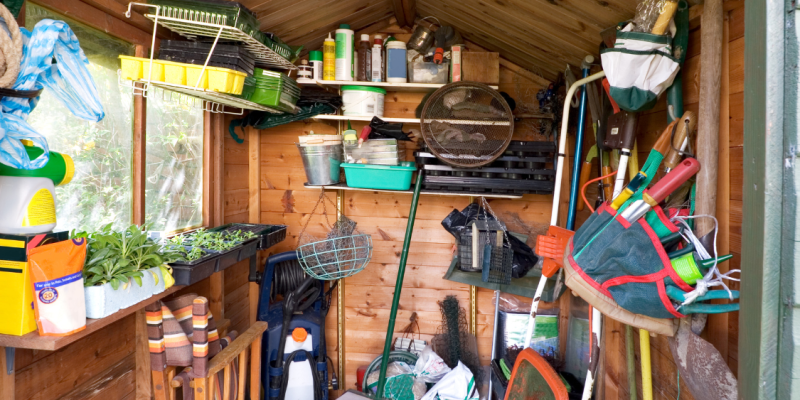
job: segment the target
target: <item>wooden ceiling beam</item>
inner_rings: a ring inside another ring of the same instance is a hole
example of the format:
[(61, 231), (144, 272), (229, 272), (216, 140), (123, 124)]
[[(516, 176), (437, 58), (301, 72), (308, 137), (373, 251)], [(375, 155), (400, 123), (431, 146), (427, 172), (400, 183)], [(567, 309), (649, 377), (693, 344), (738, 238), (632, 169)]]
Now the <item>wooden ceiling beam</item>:
[(416, 0), (392, 0), (393, 5), (393, 9), (397, 20), (397, 24), (401, 27), (411, 27), (414, 23), (416, 16)]
[[(394, 16), (393, 12), (390, 8), (388, 9), (367, 10), (370, 12), (357, 13), (350, 16), (345, 21), (350, 23), (352, 29), (357, 31), (366, 27), (378, 21), (382, 21), (386, 19)], [(306, 50), (316, 50), (320, 49), (327, 33), (336, 29), (339, 23), (328, 25), (320, 29), (318, 29), (292, 41), (292, 44), (300, 45), (304, 45)]]
[(499, 52), (506, 58), (526, 68), (540, 68), (547, 79), (554, 79), (560, 70), (565, 67), (566, 61), (560, 61), (562, 56), (555, 54), (551, 57), (547, 55), (547, 51), (539, 49), (534, 44), (526, 44), (527, 48), (523, 49), (513, 44), (498, 38), (504, 33), (497, 27), (490, 26), (486, 24), (474, 24), (469, 22), (461, 17), (457, 17), (447, 11), (434, 7), (429, 4), (420, 4), (420, 10), (424, 15), (436, 15), (443, 24), (450, 24), (460, 31), (463, 37), (480, 45)]
[[(368, 14), (378, 14), (385, 11), (389, 14), (393, 14), (390, 0), (338, 0), (331, 6), (337, 9), (333, 12), (324, 12), (308, 13), (302, 17), (302, 21), (295, 19), (285, 21), (271, 27), (270, 30), (286, 42), (297, 45), (301, 45), (305, 42), (297, 42), (298, 38), (322, 34), (326, 35), (336, 29), (341, 24), (349, 24), (353, 30), (360, 27), (354, 24), (354, 20)], [(376, 16), (376, 18), (362, 25), (368, 25), (380, 17)]]

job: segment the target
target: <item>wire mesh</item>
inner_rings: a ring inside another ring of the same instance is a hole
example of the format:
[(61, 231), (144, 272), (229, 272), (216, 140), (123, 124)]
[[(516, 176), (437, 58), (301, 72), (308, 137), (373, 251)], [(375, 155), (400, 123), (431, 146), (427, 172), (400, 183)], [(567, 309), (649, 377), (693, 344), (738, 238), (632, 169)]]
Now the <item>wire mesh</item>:
[[(287, 59), (243, 31), (237, 28), (220, 24), (166, 16), (158, 16), (158, 23), (183, 36), (192, 39), (199, 37), (216, 37), (219, 33), (219, 39), (224, 40), (242, 42), (243, 46), (254, 56), (256, 64), (260, 66), (270, 67), (293, 70), (298, 68)], [(152, 20), (156, 21), (156, 15), (150, 14), (145, 14), (145, 17)]]
[(422, 136), (431, 152), (446, 163), (456, 167), (467, 168), (486, 165), (501, 156), (510, 143), (513, 133), (514, 123), (511, 109), (500, 94), (486, 85), (472, 82), (457, 82), (444, 86), (432, 94), (426, 103), (421, 114)]
[(372, 252), (372, 244), (371, 235), (363, 234), (333, 238), (301, 245), (297, 249), (298, 258), (301, 265), (307, 274), (317, 279), (324, 280), (334, 280), (348, 277), (363, 270), (371, 260)]

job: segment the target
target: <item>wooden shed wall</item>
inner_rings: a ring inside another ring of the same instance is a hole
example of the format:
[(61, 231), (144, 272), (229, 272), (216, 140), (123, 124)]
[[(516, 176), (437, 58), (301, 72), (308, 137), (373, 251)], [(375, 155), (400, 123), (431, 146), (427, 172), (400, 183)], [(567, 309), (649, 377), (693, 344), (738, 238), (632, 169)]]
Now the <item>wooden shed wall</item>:
[[(301, 122), (244, 136), (245, 143), (237, 144), (222, 130), (221, 161), (224, 165), (222, 191), (224, 222), (260, 221), (266, 223), (283, 223), (290, 226), (289, 238), (272, 253), (293, 249), (302, 226), (320, 193), (302, 187), (305, 179), (294, 142), (298, 135), (310, 132), (333, 133), (336, 128), (324, 122)], [(148, 371), (135, 371), (135, 316), (130, 316), (57, 352), (18, 350), (16, 354), (16, 399), (134, 399), (136, 394), (135, 377)], [(364, 272), (346, 280), (346, 387), (354, 386), (356, 367), (372, 360), (381, 350), (409, 204), (411, 196), (347, 192), (344, 212), (376, 239), (374, 261)], [(720, 219), (720, 251), (735, 253), (728, 267), (738, 269), (741, 250), (744, 10), (742, 0), (727, 1), (720, 142), (720, 185), (718, 212)], [(463, 307), (468, 308), (469, 287), (440, 279), (450, 261), (452, 239), (438, 224), (447, 211), (467, 205), (466, 198), (424, 196), (421, 201), (397, 327), (401, 329), (410, 312), (417, 310), (424, 339), (436, 333), (440, 318), (435, 303), (449, 293), (457, 294)], [(37, 0), (41, 4), (137, 44), (149, 45), (148, 22), (136, 14), (131, 21), (121, 17), (126, 1)], [(187, 290), (205, 293), (215, 284), (223, 287), (224, 318), (231, 321), (231, 329), (243, 330), (253, 322), (257, 293), (247, 281), (247, 266), (243, 263), (224, 271), (224, 276), (205, 281)], [(606, 372), (598, 398), (616, 399), (628, 398), (623, 326), (606, 319)], [(549, 218), (550, 196), (526, 196), (523, 200), (490, 202), (493, 208), (513, 223), (513, 229), (533, 236), (545, 228)], [(652, 338), (653, 376), (655, 398), (677, 398), (676, 370), (665, 337)], [(710, 317), (706, 337), (720, 350), (735, 374), (738, 363), (738, 313)], [(687, 109), (696, 110), (699, 90), (700, 20), (697, 8), (693, 8), (692, 32), (688, 57), (684, 69), (684, 93)], [(501, 60), (501, 88), (516, 98), (531, 98), (547, 82), (506, 60)], [(479, 352), (484, 362), (488, 360), (491, 332), (492, 292), (477, 290)], [(667, 120), (663, 103), (641, 118), (639, 149), (649, 148)], [(410, 93), (387, 94), (387, 117), (411, 116), (422, 95)], [(329, 354), (337, 364), (335, 297), (327, 327)], [(256, 185), (250, 184), (248, 165), (254, 148), (260, 149), (261, 162)], [(530, 139), (531, 128), (518, 126), (515, 137)], [(249, 208), (255, 191), (261, 198), (259, 210)], [(309, 228), (313, 233), (322, 231), (317, 217)], [(680, 388), (680, 399), (691, 399), (685, 386)], [(385, 29), (403, 36), (402, 30), (391, 27)], [(251, 145), (249, 137), (258, 138), (258, 146)], [(640, 383), (637, 346), (637, 379)], [(640, 162), (647, 155), (641, 151)]]

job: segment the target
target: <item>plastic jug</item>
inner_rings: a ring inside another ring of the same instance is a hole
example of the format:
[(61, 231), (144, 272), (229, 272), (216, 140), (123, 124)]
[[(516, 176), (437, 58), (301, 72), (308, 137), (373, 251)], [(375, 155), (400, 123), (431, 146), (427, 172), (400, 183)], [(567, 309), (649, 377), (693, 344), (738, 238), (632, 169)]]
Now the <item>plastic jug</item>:
[(9, 234), (35, 234), (49, 232), (56, 226), (56, 211), (53, 180), (42, 177), (28, 177), (0, 176), (0, 233)]
[[(284, 368), (289, 368), (289, 379), (286, 390), (285, 399), (307, 400), (314, 400), (314, 381), (311, 366), (316, 364), (315, 360), (307, 361), (296, 361), (291, 363), (287, 361)], [(284, 358), (297, 350), (313, 351), (313, 347), (312, 335), (302, 328), (295, 328), (291, 335), (287, 336), (284, 354)]]

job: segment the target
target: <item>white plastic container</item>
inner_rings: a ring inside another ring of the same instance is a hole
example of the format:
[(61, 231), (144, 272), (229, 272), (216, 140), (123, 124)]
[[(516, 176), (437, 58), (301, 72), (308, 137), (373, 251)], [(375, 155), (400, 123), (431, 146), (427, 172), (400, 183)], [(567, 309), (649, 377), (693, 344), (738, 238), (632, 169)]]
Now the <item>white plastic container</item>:
[(354, 64), (354, 32), (348, 24), (341, 24), (339, 29), (335, 30), (335, 42), (336, 46), (335, 61), (335, 77), (337, 81), (350, 81), (354, 80), (353, 68)]
[(406, 43), (399, 41), (392, 41), (386, 44), (387, 51), (386, 74), (386, 81), (390, 83), (407, 83), (407, 62)]
[(383, 82), (383, 59), (382, 55), (383, 43), (383, 38), (379, 35), (374, 36), (374, 42), (371, 55), (372, 59), (371, 66), (372, 66), (371, 77), (372, 82)]
[[(301, 400), (314, 400), (314, 383), (312, 372), (311, 365), (315, 364), (315, 360), (298, 362), (290, 362), (287, 360), (289, 376), (285, 397), (286, 399)], [(299, 342), (295, 340), (296, 332), (287, 336), (284, 354), (285, 357), (297, 350), (313, 351), (313, 342), (311, 334), (305, 333), (304, 340)], [(306, 332), (303, 328), (296, 328), (295, 331), (299, 329)], [(301, 333), (300, 338), (304, 337)]]
[(386, 90), (381, 88), (368, 86), (342, 86), (343, 115), (348, 116), (377, 116), (382, 118), (384, 114), (384, 99), (386, 94)]
[(48, 232), (54, 229), (56, 225), (56, 207), (54, 193), (54, 185), (52, 180), (48, 178), (16, 177), (5, 176), (0, 176), (0, 233), (21, 235), (28, 234), (36, 234)]

